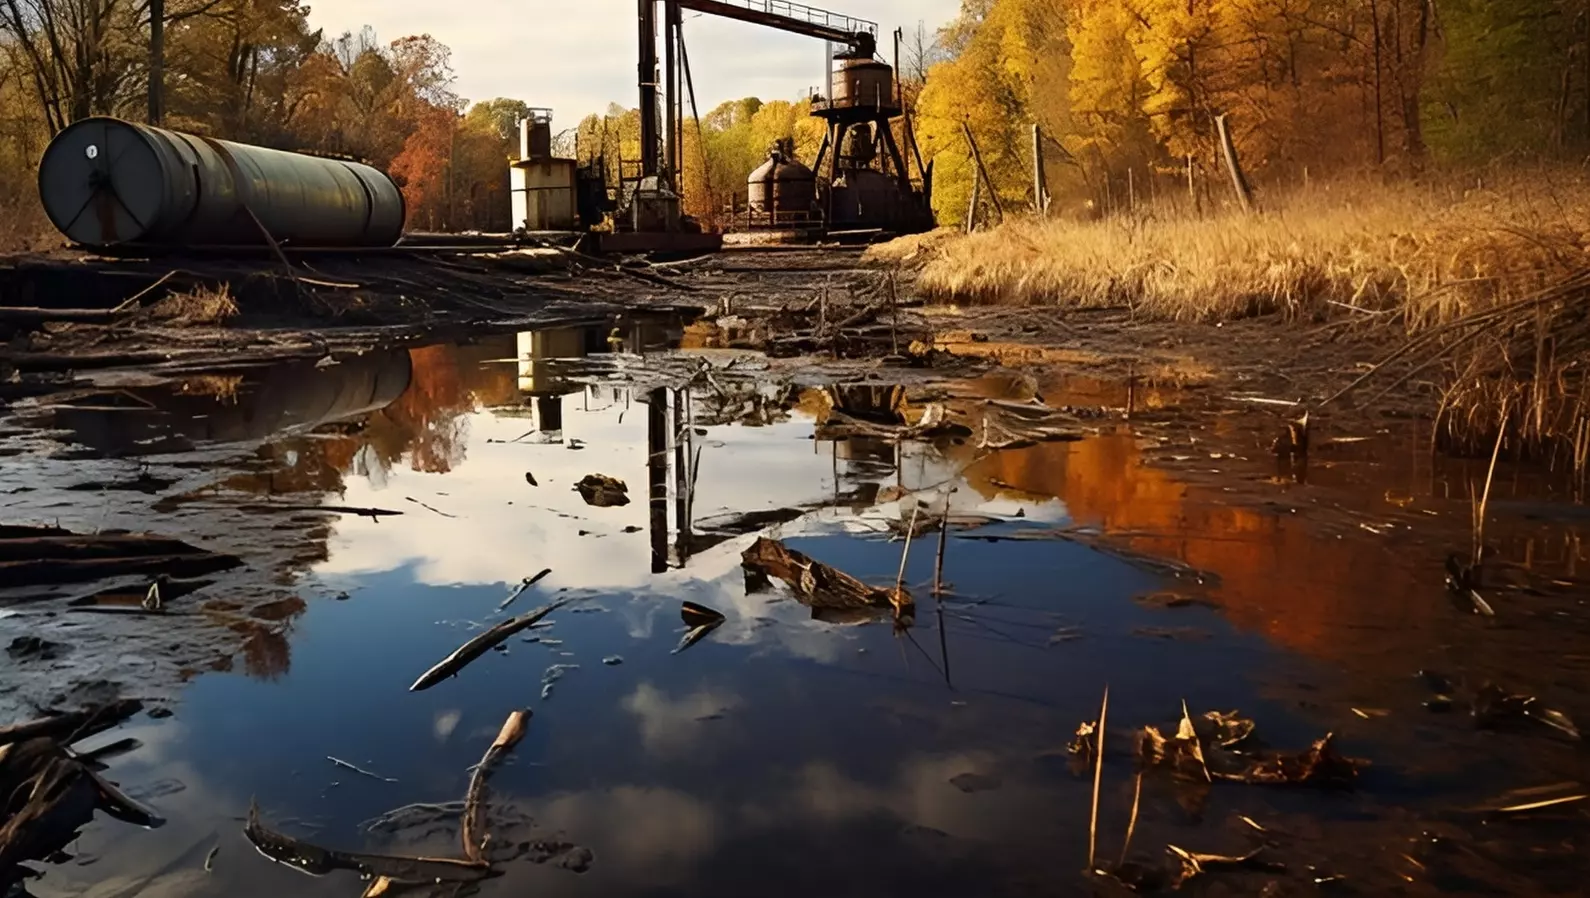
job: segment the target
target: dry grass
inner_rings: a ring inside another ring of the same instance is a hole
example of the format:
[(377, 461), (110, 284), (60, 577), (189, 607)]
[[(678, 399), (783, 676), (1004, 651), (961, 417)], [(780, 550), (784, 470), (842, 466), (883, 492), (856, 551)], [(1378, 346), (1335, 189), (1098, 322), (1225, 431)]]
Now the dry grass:
[(167, 323), (185, 325), (219, 325), (238, 315), (240, 309), (225, 284), (217, 288), (200, 287), (188, 292), (172, 293), (149, 308), (149, 316)]
[(1411, 329), (1451, 318), (1489, 302), (1538, 287), (1585, 263), (1585, 242), (1590, 232), (1590, 181), (1574, 172), (1513, 179), (1501, 187), (1338, 184), (1271, 200), (1270, 210), (1250, 217), (1234, 211), (1203, 217), (1165, 206), (1101, 221), (1020, 219), (992, 231), (961, 237), (948, 231), (905, 239), (873, 249), (873, 260), (922, 264), (918, 288), (931, 297), (947, 300), (1131, 308), (1138, 313), (1167, 320), (1222, 320), (1277, 312), (1314, 318), (1348, 305), (1364, 315), (1393, 311)]
[[(1590, 391), (1581, 372), (1590, 353), (1590, 249), (1590, 177), (1577, 170), (1554, 170), (1435, 184), (1335, 184), (1268, 200), (1265, 211), (1250, 217), (1233, 211), (1200, 217), (1161, 207), (1101, 221), (1018, 219), (992, 231), (961, 237), (950, 231), (883, 245), (870, 253), (875, 261), (921, 266), (917, 289), (931, 298), (954, 301), (1129, 308), (1138, 316), (1175, 321), (1218, 321), (1272, 313), (1291, 320), (1331, 321), (1383, 340), (1439, 335), (1411, 379), (1389, 373), (1361, 390), (1365, 400), (1409, 383), (1435, 382), (1440, 391), (1437, 437), (1452, 449), (1489, 454), (1503, 406), (1518, 410), (1508, 421), (1519, 454), (1566, 451), (1580, 471), (1590, 462)], [(1480, 316), (1482, 325), (1453, 327)]]

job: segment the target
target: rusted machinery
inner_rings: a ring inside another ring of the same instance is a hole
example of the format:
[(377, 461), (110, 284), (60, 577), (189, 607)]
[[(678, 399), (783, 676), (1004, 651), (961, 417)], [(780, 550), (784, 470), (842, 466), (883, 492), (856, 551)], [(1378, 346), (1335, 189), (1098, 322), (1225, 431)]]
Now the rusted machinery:
[(39, 167), (40, 198), (51, 223), (74, 243), (96, 247), (128, 245), (199, 246), (238, 246), (277, 243), (314, 247), (393, 246), (402, 236), (405, 217), (404, 198), (387, 174), (357, 162), (303, 155), (186, 134), (105, 117), (82, 119), (58, 133), (46, 150)]
[(520, 123), (520, 159), (510, 164), (510, 189), (513, 230), (529, 232), (574, 230), (577, 219), (577, 160), (554, 157), (552, 143), (552, 110), (539, 108), (530, 110), (529, 116)]
[[(933, 228), (931, 205), (931, 170), (912, 149), (921, 177), (914, 180), (894, 133), (894, 121), (904, 115), (891, 66), (876, 59), (877, 24), (784, 0), (662, 0), (666, 51), (659, 71), (656, 0), (637, 0), (640, 35), (640, 100), (642, 156), (638, 173), (625, 187), (618, 229), (632, 233), (689, 234), (695, 224), (681, 214), (679, 173), (683, 168), (682, 124), (686, 91), (691, 92), (688, 57), (683, 41), (681, 11), (688, 10), (742, 21), (825, 40), (844, 48), (833, 60), (833, 97), (815, 98), (813, 113), (829, 123), (814, 171), (799, 163), (790, 145), (774, 148), (766, 163), (750, 174), (747, 184), (749, 204), (743, 216), (735, 209), (735, 226), (751, 229), (909, 233)], [(660, 115), (659, 86), (668, 100)], [(692, 240), (688, 236), (672, 238), (675, 244)]]
[(791, 142), (786, 142), (770, 151), (768, 161), (751, 173), (748, 182), (748, 221), (771, 228), (803, 228), (822, 225), (822, 219), (818, 211), (816, 174), (797, 160)]

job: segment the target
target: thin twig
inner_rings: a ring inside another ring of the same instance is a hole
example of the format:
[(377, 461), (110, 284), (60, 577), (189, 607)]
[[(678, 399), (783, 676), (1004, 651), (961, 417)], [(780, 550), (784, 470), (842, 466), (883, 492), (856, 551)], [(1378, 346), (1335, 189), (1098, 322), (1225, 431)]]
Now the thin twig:
[(1504, 436), (1506, 423), (1508, 417), (1510, 397), (1504, 397), (1502, 405), (1497, 436), (1475, 523), (1475, 538), (1473, 562), (1477, 567), (1482, 561), (1484, 528), (1489, 498)]
[(1128, 826), (1118, 866), (1124, 866), (1135, 831), (1139, 810), (1143, 777), (1143, 772), (1140, 768), (1137, 776), (1133, 802)]
[(920, 509), (920, 503), (913, 506), (913, 512), (907, 532), (895, 588), (896, 595), (903, 589), (906, 567), (918, 513)]
[(1094, 868), (1096, 856), (1098, 814), (1103, 762), (1109, 689), (1107, 684), (1104, 691), (1098, 730), (1096, 738), (1096, 761), (1090, 822), (1088, 866), (1090, 871)]

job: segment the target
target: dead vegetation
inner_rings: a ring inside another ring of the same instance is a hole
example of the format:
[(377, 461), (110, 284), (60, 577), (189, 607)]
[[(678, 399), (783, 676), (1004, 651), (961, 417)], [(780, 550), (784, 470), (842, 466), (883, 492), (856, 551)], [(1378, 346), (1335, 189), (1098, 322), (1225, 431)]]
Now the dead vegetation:
[(1203, 217), (1157, 206), (1098, 221), (1020, 219), (986, 233), (887, 244), (870, 251), (874, 261), (921, 266), (917, 289), (937, 300), (1129, 309), (1135, 317), (1209, 323), (1277, 313), (1286, 321), (1322, 323), (1337, 337), (1395, 343), (1399, 348), (1359, 382), (1352, 399), (1366, 405), (1403, 390), (1428, 395), (1440, 445), (1467, 455), (1490, 450), (1499, 431), (1509, 434), (1509, 455), (1565, 458), (1580, 471), (1590, 462), (1590, 390), (1580, 370), (1590, 347), (1590, 256), (1590, 177), (1578, 171), (1544, 170), (1500, 179), (1469, 179), (1428, 184), (1337, 183), (1273, 199), (1261, 214), (1224, 213)]
[(185, 326), (200, 325), (220, 325), (237, 316), (241, 310), (226, 284), (212, 287), (200, 286), (188, 291), (173, 293), (158, 301), (149, 308), (148, 313), (152, 319), (168, 324)]

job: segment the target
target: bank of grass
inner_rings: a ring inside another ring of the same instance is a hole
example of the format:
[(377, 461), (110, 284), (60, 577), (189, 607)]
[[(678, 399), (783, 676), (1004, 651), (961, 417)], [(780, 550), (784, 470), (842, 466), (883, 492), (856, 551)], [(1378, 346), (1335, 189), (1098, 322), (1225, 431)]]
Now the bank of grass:
[(1404, 365), (1362, 385), (1355, 395), (1372, 395), (1400, 383), (1434, 383), (1439, 436), (1455, 449), (1488, 451), (1503, 417), (1519, 451), (1567, 451), (1581, 470), (1590, 459), (1590, 396), (1582, 370), (1590, 359), (1590, 181), (1576, 169), (1393, 185), (1342, 182), (1272, 198), (1254, 215), (1232, 209), (1201, 215), (1159, 206), (1100, 220), (1018, 218), (990, 231), (964, 236), (942, 231), (877, 247), (870, 254), (875, 261), (919, 267), (918, 291), (937, 300), (1098, 308), (1121, 307), (1153, 319), (1207, 322), (1274, 314), (1287, 321), (1338, 324), (1342, 334), (1375, 337), (1391, 345), (1417, 340)]

